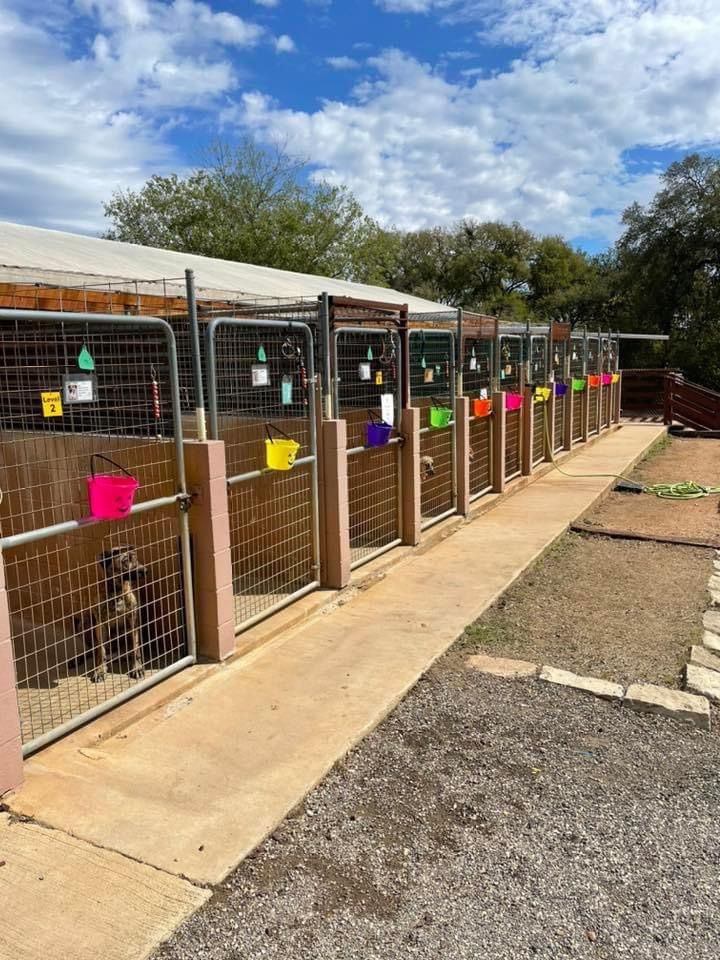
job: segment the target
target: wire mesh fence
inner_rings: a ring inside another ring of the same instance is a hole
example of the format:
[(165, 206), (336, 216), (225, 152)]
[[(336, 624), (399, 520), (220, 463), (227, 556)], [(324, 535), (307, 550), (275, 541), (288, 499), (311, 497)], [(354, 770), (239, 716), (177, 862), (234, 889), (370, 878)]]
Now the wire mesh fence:
[(333, 373), (335, 414), (346, 422), (348, 455), (348, 482), (349, 528), (352, 566), (357, 566), (400, 542), (401, 466), (398, 430), (402, 396), (402, 367), (399, 333), (393, 328), (362, 328), (344, 327), (333, 331)]
[(207, 328), (208, 382), (211, 436), (225, 442), (229, 498), (232, 572), (236, 630), (246, 627), (318, 585), (318, 504), (313, 339), (309, 328), (299, 321), (263, 321), (219, 317)]
[[(552, 428), (552, 449), (554, 454), (562, 450), (564, 445), (564, 430), (567, 402), (567, 391), (570, 387), (566, 382), (566, 371), (568, 355), (568, 344), (564, 341), (555, 341), (550, 344), (549, 366), (552, 376), (555, 395), (554, 400), (554, 410)], [(555, 384), (559, 385), (556, 389)]]
[(421, 431), (420, 446), (421, 468), (421, 514), (423, 526), (427, 527), (454, 512), (456, 504), (455, 467), (455, 431), (454, 410), (455, 388), (455, 336), (450, 330), (414, 329), (409, 332), (410, 403), (420, 409)]
[[(31, 750), (81, 721), (88, 713), (108, 707), (189, 658), (187, 607), (189, 579), (186, 519), (178, 510), (182, 435), (177, 410), (177, 373), (166, 329), (148, 320), (103, 324), (96, 318), (71, 316), (52, 322), (17, 311), (0, 317), (0, 491), (0, 527), (23, 742)], [(106, 475), (118, 479), (129, 474), (139, 485), (134, 499), (141, 512), (130, 512), (130, 501), (124, 502), (112, 523), (98, 522), (98, 503), (88, 504), (88, 479), (98, 473), (97, 490)]]
[(590, 435), (598, 434), (600, 427), (601, 385), (598, 380), (602, 367), (602, 354), (600, 340), (597, 336), (589, 335), (587, 339), (587, 363), (588, 385), (588, 431)]

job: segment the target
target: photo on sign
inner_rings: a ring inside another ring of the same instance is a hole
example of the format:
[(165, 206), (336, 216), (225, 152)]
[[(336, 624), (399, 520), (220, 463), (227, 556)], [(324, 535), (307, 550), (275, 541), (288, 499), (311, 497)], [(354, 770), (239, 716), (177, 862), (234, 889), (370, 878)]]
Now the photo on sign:
[(63, 376), (63, 401), (68, 404), (91, 403), (95, 401), (97, 397), (96, 385), (95, 378), (91, 375), (73, 374)]

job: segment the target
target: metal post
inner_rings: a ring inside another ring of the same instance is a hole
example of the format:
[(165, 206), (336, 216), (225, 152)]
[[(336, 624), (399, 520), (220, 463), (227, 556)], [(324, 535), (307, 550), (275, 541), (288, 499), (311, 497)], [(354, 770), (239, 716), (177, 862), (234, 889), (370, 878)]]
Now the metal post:
[(190, 269), (185, 269), (186, 288), (190, 333), (192, 360), (193, 381), (195, 396), (195, 409), (198, 440), (205, 442), (207, 438), (202, 368), (200, 349), (199, 327), (195, 292), (194, 271)]
[(330, 350), (330, 302), (328, 293), (322, 293), (319, 299), (319, 313), (322, 360), (322, 390), (324, 414), (326, 419), (333, 419), (333, 411)]

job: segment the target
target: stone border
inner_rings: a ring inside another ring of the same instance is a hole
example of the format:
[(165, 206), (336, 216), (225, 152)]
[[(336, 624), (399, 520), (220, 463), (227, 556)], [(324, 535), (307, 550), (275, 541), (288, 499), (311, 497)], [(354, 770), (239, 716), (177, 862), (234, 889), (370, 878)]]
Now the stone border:
[(720, 550), (715, 550), (712, 571), (708, 581), (709, 604), (702, 618), (703, 632), (701, 644), (690, 646), (689, 658), (685, 668), (685, 688), (716, 703), (720, 703)]
[[(695, 725), (700, 729), (709, 731), (711, 727), (710, 704), (707, 696), (675, 690), (652, 684), (634, 683), (625, 690), (621, 685), (598, 678), (581, 676), (568, 671), (526, 661), (492, 657), (482, 654), (469, 656), (465, 661), (466, 667), (493, 676), (512, 679), (531, 678), (587, 693), (602, 699), (620, 703), (638, 712), (657, 714)], [(720, 672), (705, 670), (716, 678), (718, 699), (720, 699)], [(693, 666), (693, 670), (704, 670), (699, 666)]]

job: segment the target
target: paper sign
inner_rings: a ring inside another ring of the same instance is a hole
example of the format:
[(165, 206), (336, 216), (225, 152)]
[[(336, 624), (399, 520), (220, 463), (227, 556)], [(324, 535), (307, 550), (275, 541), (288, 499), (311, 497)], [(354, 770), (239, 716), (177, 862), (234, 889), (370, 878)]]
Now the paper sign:
[(263, 364), (253, 364), (251, 367), (251, 378), (253, 387), (263, 387), (269, 385), (269, 370), (267, 365)]
[(485, 400), (489, 399), (488, 398), (488, 389), (486, 388), (481, 388), (480, 393), (480, 399)]
[(63, 376), (63, 398), (64, 402), (69, 404), (94, 402), (95, 398), (95, 382), (94, 377), (88, 375), (77, 374)]
[(284, 375), (281, 384), (281, 401), (282, 405), (291, 405), (292, 403), (293, 386), (292, 377), (288, 375)]
[(62, 416), (63, 412), (61, 397), (59, 390), (50, 392), (42, 392), (41, 396), (43, 416), (47, 418)]
[(367, 381), (371, 380), (371, 367), (370, 363), (363, 363), (365, 362), (359, 364), (358, 373), (360, 381)]
[(424, 383), (432, 383), (434, 380), (434, 369), (431, 367), (426, 367), (424, 371)]
[(477, 368), (477, 358), (473, 356), (473, 357), (470, 358), (469, 363), (469, 370), (474, 372)]
[(389, 425), (394, 425), (395, 420), (394, 407), (394, 395), (391, 393), (387, 394), (383, 394), (380, 396), (381, 418), (383, 422)]

